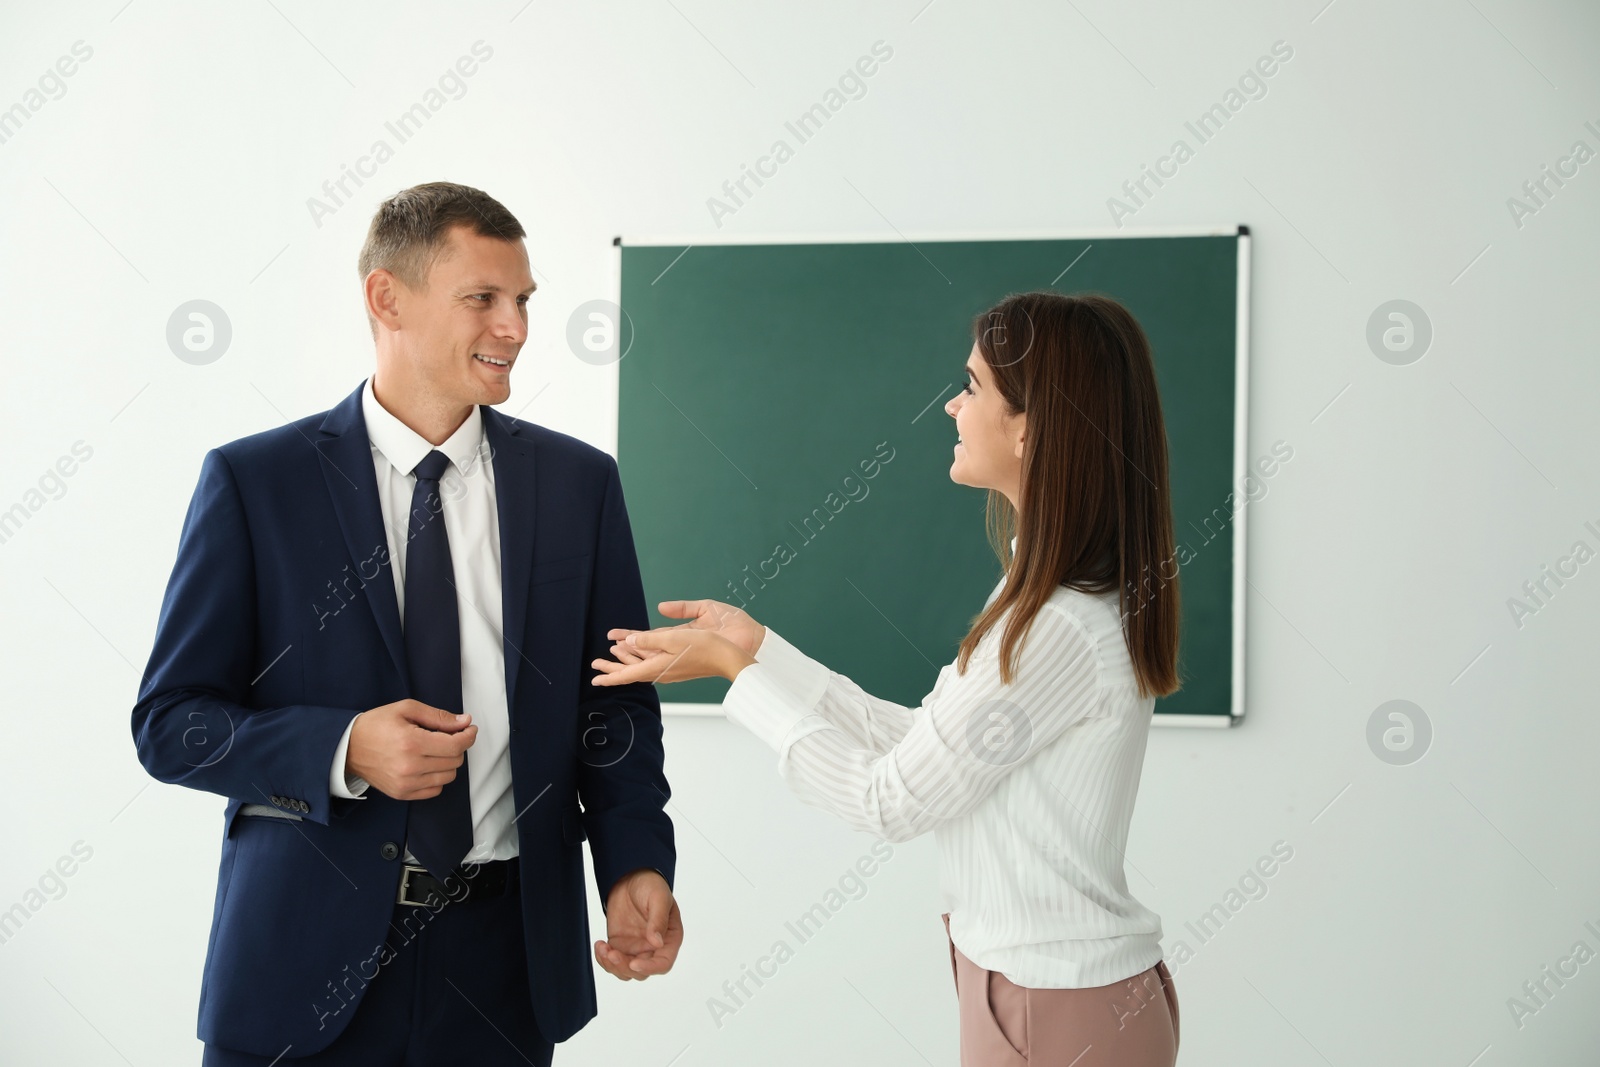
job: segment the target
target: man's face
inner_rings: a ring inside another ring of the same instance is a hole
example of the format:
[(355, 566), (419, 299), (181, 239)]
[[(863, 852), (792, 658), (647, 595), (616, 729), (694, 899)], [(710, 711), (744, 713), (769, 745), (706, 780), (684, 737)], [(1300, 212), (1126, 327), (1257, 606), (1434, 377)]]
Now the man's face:
[(406, 365), (406, 374), (415, 387), (452, 406), (502, 403), (510, 397), (510, 371), (527, 337), (527, 300), (534, 287), (524, 241), (480, 236), (464, 225), (451, 227), (445, 247), (430, 269), (425, 289), (417, 292), (395, 278), (396, 304), (401, 329), (398, 348)]

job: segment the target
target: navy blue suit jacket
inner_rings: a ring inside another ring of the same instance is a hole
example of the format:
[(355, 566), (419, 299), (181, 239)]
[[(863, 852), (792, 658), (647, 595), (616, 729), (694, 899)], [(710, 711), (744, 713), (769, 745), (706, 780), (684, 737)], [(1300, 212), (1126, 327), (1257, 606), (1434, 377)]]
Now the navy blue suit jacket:
[[(227, 796), (212, 925), (200, 998), (198, 1037), (262, 1056), (311, 1054), (327, 1046), (350, 1021), (367, 983), (404, 939), (392, 924), (409, 805), (369, 788), (363, 800), (334, 798), (327, 787), (335, 748), (353, 714), (409, 697), (405, 650), (359, 387), (334, 409), (208, 451), (187, 515), (131, 725), (139, 759), (153, 778)], [(492, 457), (502, 558), (504, 653), (526, 948), (536, 1023), (547, 1040), (564, 1041), (596, 1014), (596, 1001), (580, 842), (588, 839), (601, 902), (619, 877), (639, 867), (656, 868), (672, 884), (675, 858), (658, 698), (652, 686), (591, 687), (589, 661), (609, 655), (608, 627), (649, 627), (633, 540), (614, 459), (591, 445), (483, 406), (481, 412)], [(271, 805), (300, 820), (239, 812), (245, 803)]]

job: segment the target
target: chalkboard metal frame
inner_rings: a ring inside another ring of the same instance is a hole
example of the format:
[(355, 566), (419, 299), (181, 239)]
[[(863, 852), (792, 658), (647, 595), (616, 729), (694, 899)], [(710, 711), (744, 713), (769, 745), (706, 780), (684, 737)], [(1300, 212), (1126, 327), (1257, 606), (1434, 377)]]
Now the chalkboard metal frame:
[[(1140, 237), (1237, 236), (1237, 258), (1234, 390), (1233, 485), (1243, 485), (1249, 473), (1248, 448), (1249, 346), (1251, 310), (1251, 234), (1247, 224), (1170, 226), (1161, 228), (1095, 228), (1065, 232), (1015, 231), (984, 231), (899, 234), (900, 239), (916, 245), (976, 241), (1064, 241)], [(1153, 713), (1152, 725), (1180, 727), (1227, 728), (1241, 723), (1245, 714), (1246, 571), (1249, 509), (1242, 505), (1234, 516), (1232, 536), (1231, 703), (1229, 715)], [(880, 234), (838, 233), (687, 235), (654, 234), (634, 237), (619, 235), (613, 239), (611, 293), (618, 308), (622, 303), (622, 252), (624, 247), (710, 247), (734, 245), (867, 244), (894, 243)], [(724, 717), (720, 703), (676, 702), (662, 699), (663, 714), (692, 717)]]

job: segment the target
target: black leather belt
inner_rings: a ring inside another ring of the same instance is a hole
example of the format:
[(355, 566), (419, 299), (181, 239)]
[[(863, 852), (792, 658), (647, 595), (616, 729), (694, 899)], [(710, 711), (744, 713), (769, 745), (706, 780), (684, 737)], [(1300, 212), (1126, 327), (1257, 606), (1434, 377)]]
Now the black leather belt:
[(396, 900), (398, 904), (413, 906), (442, 906), (446, 903), (462, 903), (499, 897), (518, 884), (518, 859), (512, 859), (464, 865), (451, 873), (446, 882), (436, 878), (420, 865), (403, 864)]

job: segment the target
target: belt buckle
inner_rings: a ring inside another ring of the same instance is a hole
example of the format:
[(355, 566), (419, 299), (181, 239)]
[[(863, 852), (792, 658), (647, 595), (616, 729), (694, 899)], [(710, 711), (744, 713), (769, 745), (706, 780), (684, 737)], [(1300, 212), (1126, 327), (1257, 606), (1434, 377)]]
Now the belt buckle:
[(397, 903), (409, 906), (426, 906), (429, 899), (409, 899), (408, 892), (412, 875), (419, 873), (425, 874), (429, 873), (426, 867), (420, 865), (404, 864), (396, 898)]

